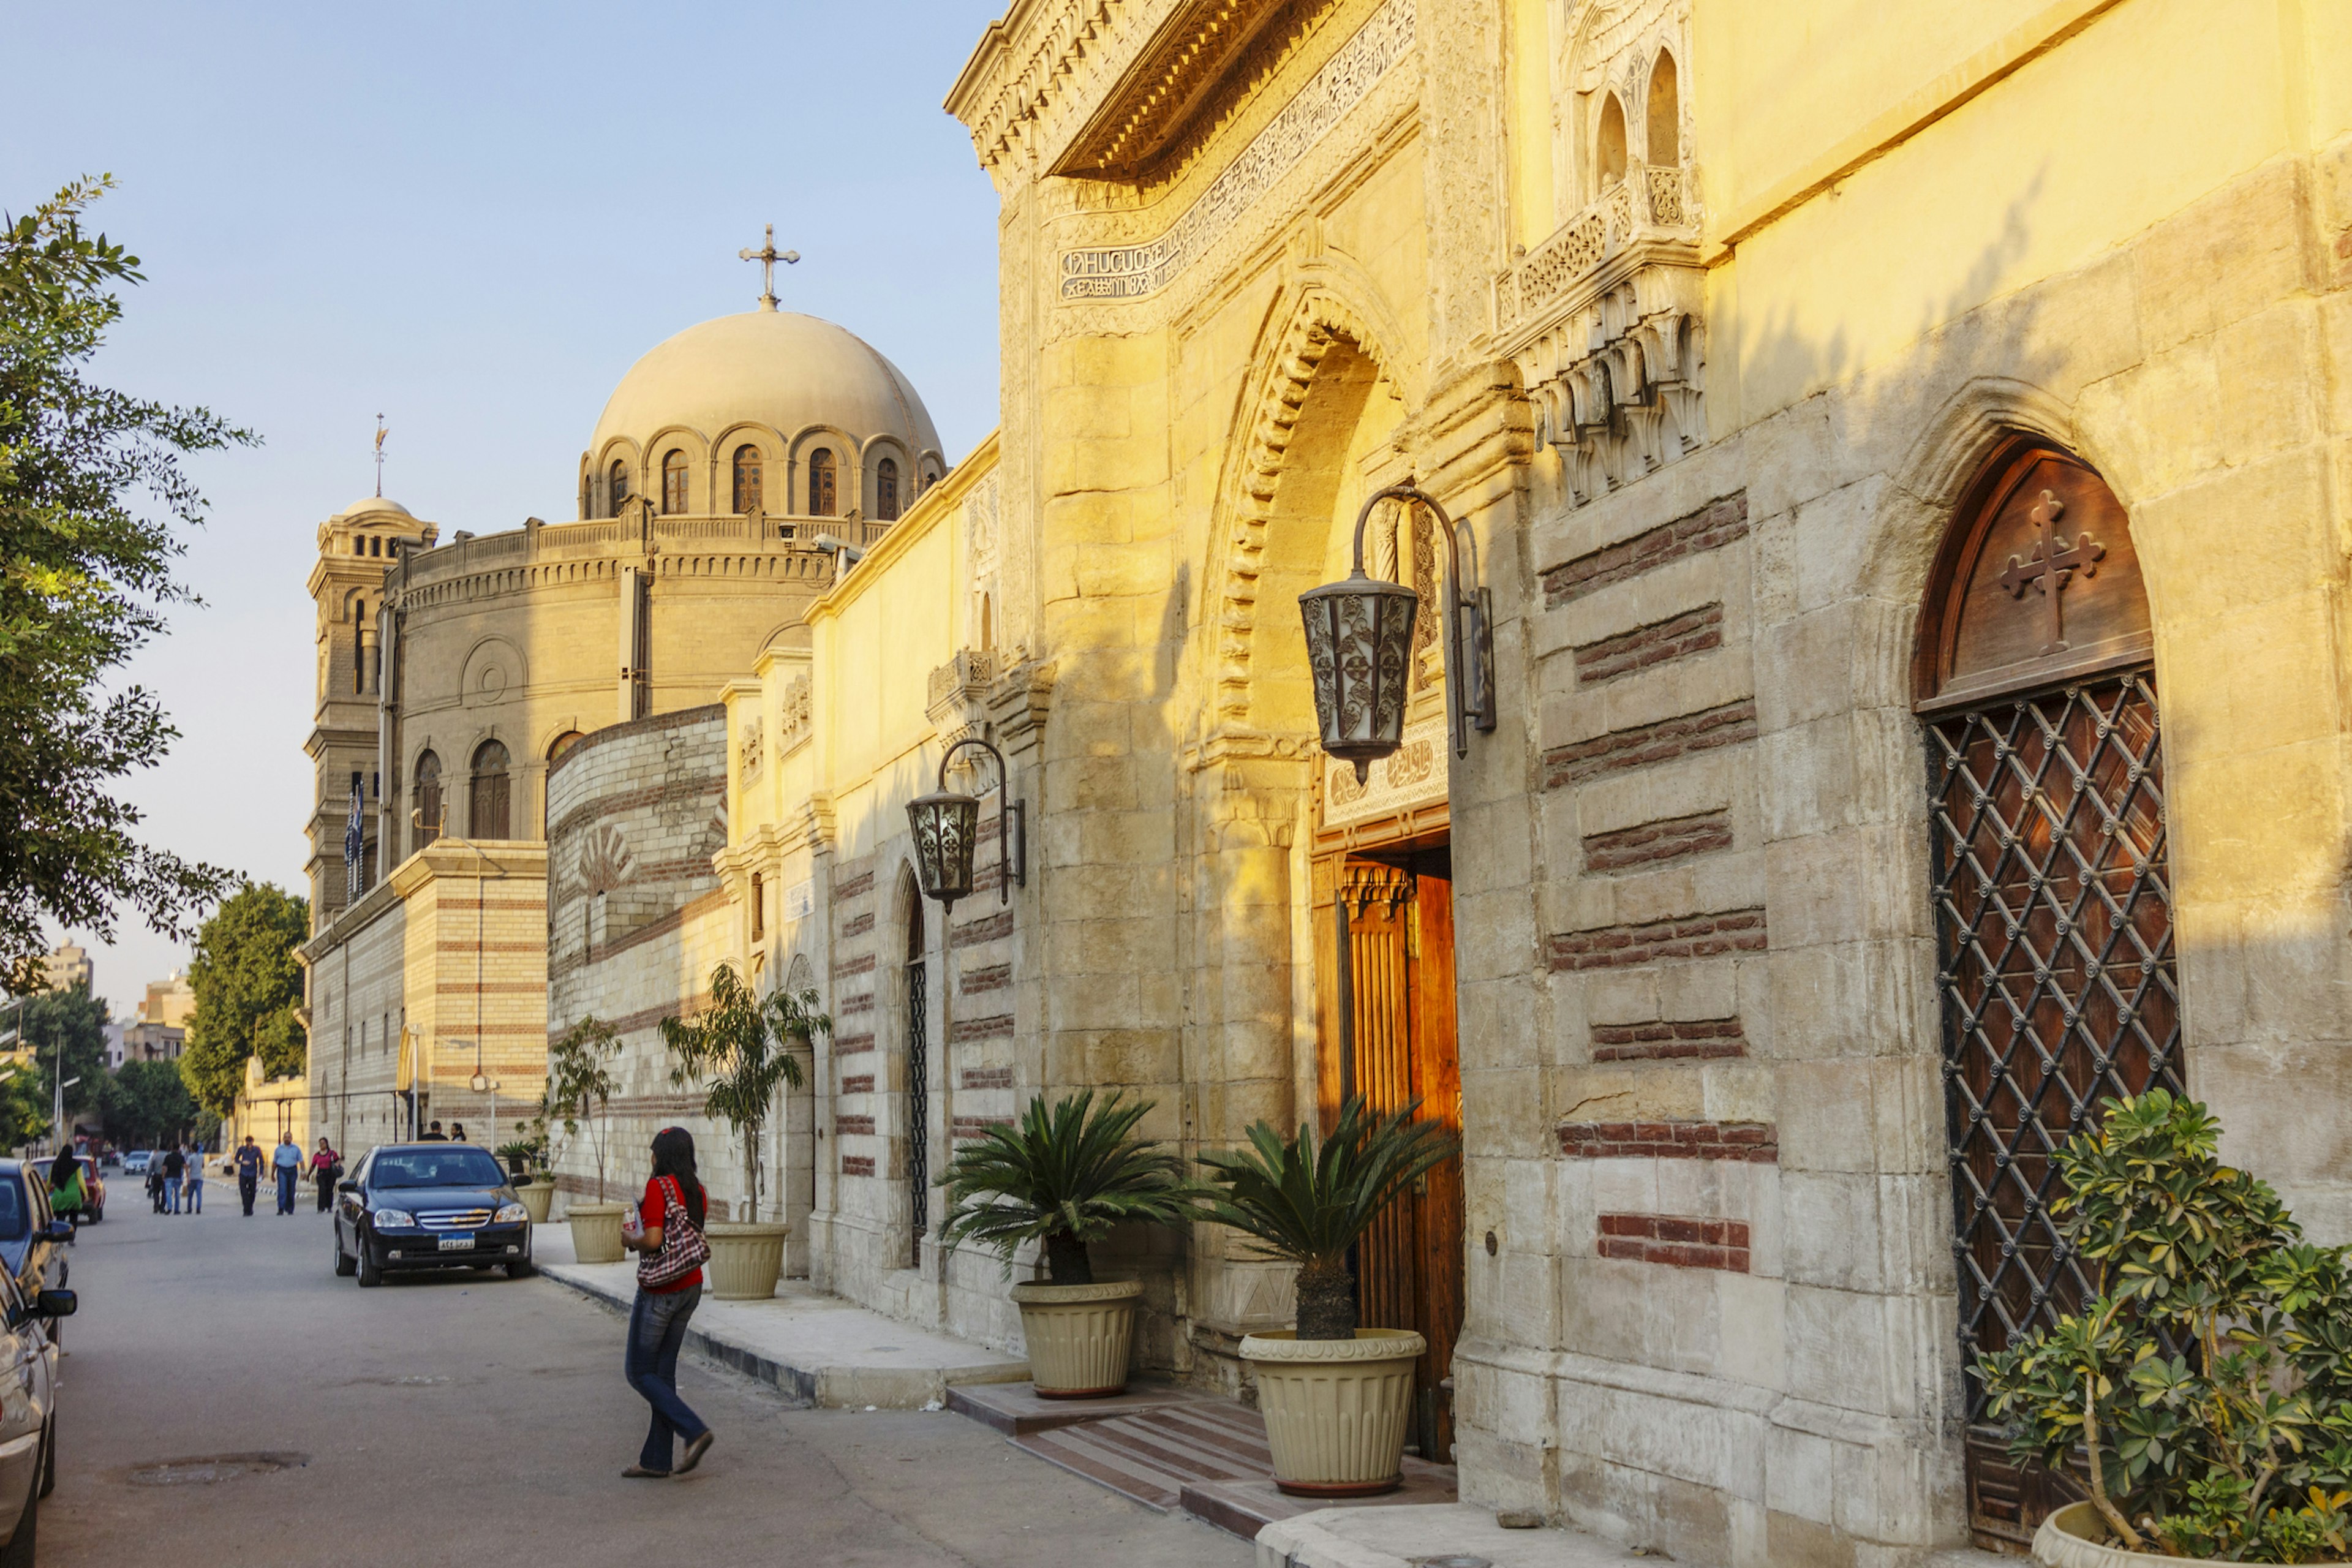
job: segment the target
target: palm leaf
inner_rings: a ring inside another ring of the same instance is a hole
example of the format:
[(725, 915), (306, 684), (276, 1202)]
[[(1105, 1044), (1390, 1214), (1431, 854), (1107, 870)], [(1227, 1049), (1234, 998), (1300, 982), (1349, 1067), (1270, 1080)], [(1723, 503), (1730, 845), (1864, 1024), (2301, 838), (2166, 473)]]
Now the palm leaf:
[(1302, 1123), (1296, 1136), (1286, 1140), (1263, 1120), (1250, 1127), (1243, 1148), (1202, 1152), (1200, 1158), (1222, 1190), (1208, 1205), (1210, 1215), (1254, 1238), (1261, 1255), (1303, 1265), (1340, 1259), (1402, 1190), (1458, 1152), (1458, 1139), (1440, 1123), (1415, 1120), (1419, 1100), (1386, 1118), (1372, 1119), (1360, 1097), (1349, 1098), (1330, 1135), (1318, 1142), (1310, 1127)]

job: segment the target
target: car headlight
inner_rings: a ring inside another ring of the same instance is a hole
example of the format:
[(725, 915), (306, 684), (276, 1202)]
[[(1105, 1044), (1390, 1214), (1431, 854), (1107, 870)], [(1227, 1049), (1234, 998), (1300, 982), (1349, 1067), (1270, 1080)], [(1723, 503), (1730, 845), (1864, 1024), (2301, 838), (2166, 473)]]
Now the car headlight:
[(493, 1215), (493, 1223), (499, 1224), (521, 1223), (528, 1220), (529, 1215), (526, 1206), (518, 1201), (501, 1205)]
[(372, 1215), (373, 1224), (379, 1229), (414, 1227), (417, 1225), (414, 1215), (406, 1211), (385, 1208), (375, 1210)]

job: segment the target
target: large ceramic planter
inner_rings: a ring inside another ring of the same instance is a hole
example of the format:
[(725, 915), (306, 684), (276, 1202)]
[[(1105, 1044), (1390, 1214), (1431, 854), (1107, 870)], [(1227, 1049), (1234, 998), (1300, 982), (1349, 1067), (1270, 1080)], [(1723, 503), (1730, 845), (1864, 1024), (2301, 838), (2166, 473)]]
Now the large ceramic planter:
[(567, 1205), (567, 1215), (574, 1247), (575, 1260), (582, 1264), (608, 1264), (621, 1261), (625, 1255), (621, 1225), (628, 1205), (613, 1203), (574, 1201)]
[(1141, 1281), (1127, 1280), (1078, 1285), (1016, 1284), (1011, 1293), (1020, 1310), (1034, 1391), (1043, 1398), (1074, 1399), (1111, 1396), (1125, 1391), (1128, 1376), (1135, 1306), (1143, 1290)]
[[(2183, 1563), (2201, 1561), (2126, 1550), (2107, 1543), (2111, 1532), (2094, 1504), (2087, 1500), (2067, 1506), (2048, 1516), (2036, 1532), (2032, 1547), (2033, 1560), (2048, 1568), (2180, 1568)], [(2338, 1560), (2330, 1559), (2320, 1568), (2342, 1568)]]
[(515, 1191), (534, 1225), (546, 1224), (549, 1217), (555, 1184), (552, 1181), (533, 1180), (516, 1184)]
[(1393, 1329), (1359, 1329), (1353, 1341), (1301, 1341), (1290, 1331), (1246, 1335), (1239, 1351), (1254, 1370), (1278, 1487), (1286, 1493), (1308, 1497), (1361, 1497), (1392, 1490), (1402, 1484), (1402, 1457), (1413, 1401), (1415, 1368), (1427, 1345), (1417, 1331)]
[(772, 1297), (782, 1272), (788, 1226), (779, 1224), (728, 1223), (711, 1222), (703, 1230), (711, 1255), (704, 1271), (710, 1294), (720, 1300), (765, 1300)]

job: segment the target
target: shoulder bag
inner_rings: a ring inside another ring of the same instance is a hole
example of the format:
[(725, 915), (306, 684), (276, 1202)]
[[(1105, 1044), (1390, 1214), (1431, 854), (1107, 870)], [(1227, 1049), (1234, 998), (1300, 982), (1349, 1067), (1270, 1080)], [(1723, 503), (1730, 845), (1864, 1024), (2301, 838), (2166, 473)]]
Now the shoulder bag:
[(707, 1261), (711, 1254), (701, 1230), (693, 1224), (683, 1203), (681, 1192), (674, 1177), (659, 1178), (664, 1194), (663, 1243), (657, 1251), (639, 1262), (637, 1273), (639, 1286), (658, 1291), (674, 1286)]

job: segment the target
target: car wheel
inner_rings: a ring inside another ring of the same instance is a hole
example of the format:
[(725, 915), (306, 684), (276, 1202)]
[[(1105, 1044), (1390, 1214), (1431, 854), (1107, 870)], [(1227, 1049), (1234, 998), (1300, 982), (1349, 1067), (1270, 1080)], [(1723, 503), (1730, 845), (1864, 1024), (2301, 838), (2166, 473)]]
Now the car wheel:
[(43, 1499), (49, 1497), (55, 1489), (57, 1468), (57, 1417), (53, 1410), (45, 1427), (42, 1449), (38, 1494)]
[(41, 1489), (37, 1483), (27, 1487), (27, 1494), (13, 1533), (5, 1547), (0, 1547), (0, 1568), (35, 1568), (37, 1512)]
[(103, 1209), (101, 1205), (90, 1210), (86, 1223), (93, 1225), (101, 1223), (103, 1218)]
[(380, 1266), (376, 1263), (367, 1247), (364, 1235), (358, 1238), (359, 1252), (355, 1267), (359, 1287), (363, 1288), (376, 1288), (383, 1283), (383, 1274)]
[(333, 1272), (338, 1277), (350, 1278), (356, 1270), (356, 1264), (344, 1251), (341, 1244), (339, 1225), (331, 1225), (331, 1243), (333, 1254)]
[(506, 1266), (509, 1279), (524, 1279), (531, 1277), (537, 1272), (534, 1264), (527, 1258), (509, 1262)]

